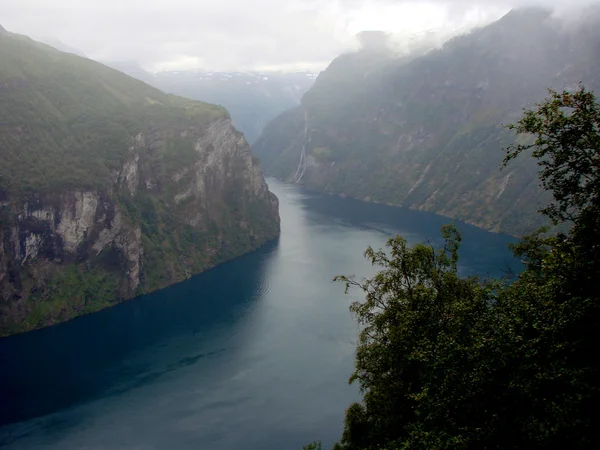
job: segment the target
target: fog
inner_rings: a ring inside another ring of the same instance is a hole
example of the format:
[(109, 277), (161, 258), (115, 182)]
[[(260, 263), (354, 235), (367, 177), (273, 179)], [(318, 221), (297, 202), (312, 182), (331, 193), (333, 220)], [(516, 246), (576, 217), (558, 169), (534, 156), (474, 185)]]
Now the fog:
[(484, 1), (462, 0), (244, 0), (86, 0), (3, 0), (0, 4), (0, 22), (6, 29), (47, 41), (59, 41), (95, 59), (105, 61), (135, 61), (149, 71), (198, 69), (219, 70), (321, 70), (338, 54), (357, 47), (356, 33), (368, 30), (382, 30), (393, 34), (400, 47), (415, 40), (432, 39), (438, 44), (452, 36), (493, 21), (513, 8), (540, 5), (555, 9), (559, 15), (595, 1), (579, 0), (488, 0)]

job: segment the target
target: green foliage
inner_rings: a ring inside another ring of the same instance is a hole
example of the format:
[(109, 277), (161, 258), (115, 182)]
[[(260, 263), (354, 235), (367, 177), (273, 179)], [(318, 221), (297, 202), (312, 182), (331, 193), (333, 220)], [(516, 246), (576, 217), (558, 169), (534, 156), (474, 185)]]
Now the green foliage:
[[(477, 412), (470, 405), (476, 398), (480, 361), (490, 350), (491, 335), (489, 326), (492, 320), (489, 305), (495, 302), (499, 283), (471, 278), (462, 278), (457, 274), (458, 251), (461, 235), (452, 227), (445, 227), (442, 232), (446, 242), (440, 250), (423, 244), (410, 248), (402, 237), (395, 237), (388, 242), (389, 253), (368, 249), (365, 255), (380, 270), (374, 278), (362, 282), (346, 277), (337, 277), (349, 287), (356, 286), (365, 292), (366, 302), (353, 304), (351, 308), (363, 327), (357, 348), (356, 369), (350, 381), (358, 382), (364, 395), (363, 402), (350, 407), (346, 416), (346, 425), (340, 448), (356, 449), (379, 448), (439, 448), (457, 445), (474, 437), (476, 426), (469, 423)], [(466, 370), (475, 372), (472, 377), (464, 378)], [(438, 429), (438, 434), (430, 433), (430, 429)]]
[(599, 203), (600, 182), (600, 106), (596, 102), (594, 94), (582, 88), (573, 94), (566, 91), (561, 93), (550, 90), (551, 98), (540, 104), (536, 110), (527, 111), (523, 119), (509, 128), (520, 134), (530, 134), (535, 136), (535, 142), (528, 144), (516, 143), (507, 150), (505, 165), (524, 151), (533, 149), (532, 156), (536, 158), (541, 167), (540, 178), (545, 189), (553, 193), (554, 202), (542, 211), (552, 219), (555, 224), (567, 220), (577, 220), (581, 211), (588, 206)]
[[(248, 159), (242, 148), (237, 155), (223, 157), (227, 181), (212, 183), (215, 173), (207, 173), (203, 191), (194, 191), (202, 154), (196, 147), (206, 135), (207, 128), (229, 114), (221, 107), (168, 95), (123, 74), (88, 59), (60, 52), (22, 36), (0, 33), (0, 200), (8, 200), (0, 209), (0, 248), (11, 249), (28, 233), (43, 233), (44, 248), (24, 265), (12, 251), (0, 252), (0, 273), (10, 271), (10, 276), (0, 276), (0, 336), (35, 329), (98, 310), (134, 296), (166, 287), (227, 260), (253, 250), (279, 233), (274, 197), (269, 193), (259, 197), (247, 187)], [(24, 204), (41, 205), (61, 216), (58, 206), (76, 210), (71, 193), (89, 189), (99, 199), (93, 224), (74, 254), (64, 251), (62, 242), (53, 231), (56, 222), (41, 228), (38, 219), (31, 219), (36, 231), (20, 225), (18, 217)], [(102, 231), (112, 228), (118, 214), (122, 231), (115, 239), (121, 245), (107, 246), (99, 253), (93, 247)], [(141, 261), (128, 260), (136, 252), (138, 226), (141, 230)], [(139, 284), (128, 276), (134, 264), (139, 271)], [(220, 123), (228, 133), (229, 123)]]
[[(63, 266), (48, 279), (43, 289), (34, 289), (28, 300), (30, 311), (23, 321), (10, 323), (0, 322), (0, 335), (5, 335), (17, 333), (39, 328), (71, 319), (78, 316), (95, 312), (115, 304), (120, 300), (119, 295), (123, 288), (122, 283), (122, 273), (119, 266), (112, 266), (102, 261), (98, 261), (98, 265), (70, 263)], [(104, 251), (101, 258), (112, 252), (112, 248)]]
[[(121, 167), (132, 144), (132, 137), (151, 130), (158, 124), (178, 128), (206, 126), (217, 117), (225, 117), (228, 113), (221, 107), (188, 100), (164, 93), (94, 61), (58, 51), (22, 36), (8, 33), (0, 36), (0, 148), (2, 155), (0, 170), (0, 185), (9, 192), (61, 191), (74, 187), (103, 188), (110, 181), (111, 171)], [(185, 147), (173, 141), (165, 149), (166, 153)], [(186, 145), (193, 151), (192, 144)]]
[(364, 399), (346, 410), (344, 434), (335, 449), (502, 449), (595, 448), (600, 438), (600, 423), (591, 411), (600, 399), (600, 365), (597, 356), (597, 331), (600, 327), (600, 188), (598, 167), (600, 135), (597, 112), (600, 108), (593, 95), (582, 88), (576, 94), (551, 92), (551, 98), (527, 113), (512, 129), (537, 136), (536, 144), (516, 144), (508, 149), (506, 163), (530, 147), (543, 168), (540, 177), (555, 199), (543, 212), (557, 224), (570, 225), (568, 233), (550, 234), (546, 227), (524, 238), (513, 250), (527, 266), (514, 282), (462, 278), (456, 270), (460, 237), (454, 228), (444, 227), (445, 246), (439, 249), (420, 244), (410, 249), (400, 236), (388, 241), (389, 253), (367, 249), (366, 256), (381, 270), (371, 279), (359, 283), (353, 277), (337, 277), (349, 287), (357, 287), (365, 293), (365, 300), (351, 306), (363, 328), (356, 353), (356, 369), (350, 381), (359, 383)]

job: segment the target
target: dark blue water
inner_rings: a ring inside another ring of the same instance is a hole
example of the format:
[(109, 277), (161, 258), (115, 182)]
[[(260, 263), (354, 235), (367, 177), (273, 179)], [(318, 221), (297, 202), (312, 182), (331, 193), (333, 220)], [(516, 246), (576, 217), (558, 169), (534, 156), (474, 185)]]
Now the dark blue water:
[[(411, 242), (439, 242), (439, 228), (450, 220), (430, 214), (311, 194), (270, 179), (270, 186), (280, 199), (282, 222), (281, 238), (255, 252), (165, 290), (56, 327), (0, 340), (0, 445), (16, 449), (297, 449), (311, 440), (321, 440), (328, 445), (340, 438), (344, 409), (359, 396), (356, 387), (346, 384), (352, 370), (357, 327), (348, 310), (349, 303), (359, 298), (358, 293), (344, 297), (343, 286), (330, 282), (336, 274), (372, 275), (372, 267), (361, 257), (367, 245), (383, 246), (388, 237), (400, 232)], [(508, 265), (519, 267), (506, 248), (511, 239), (459, 223), (463, 238), (461, 272), (503, 276)]]

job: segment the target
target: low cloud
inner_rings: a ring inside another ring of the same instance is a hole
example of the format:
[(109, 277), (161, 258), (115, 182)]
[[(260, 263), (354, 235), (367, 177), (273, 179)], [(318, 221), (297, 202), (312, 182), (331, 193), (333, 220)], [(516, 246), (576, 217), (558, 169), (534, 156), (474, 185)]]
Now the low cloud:
[(174, 70), (202, 68), (214, 70), (283, 69), (320, 69), (339, 53), (357, 46), (355, 34), (367, 30), (381, 30), (407, 36), (430, 30), (445, 30), (451, 33), (457, 33), (498, 18), (512, 7), (543, 5), (561, 10), (592, 3), (584, 0), (493, 0), (489, 1), (449, 0), (219, 0), (85, 0), (6, 0), (0, 4), (0, 22), (8, 30), (39, 37), (50, 36), (81, 50), (91, 57), (100, 60), (135, 60), (148, 70)]

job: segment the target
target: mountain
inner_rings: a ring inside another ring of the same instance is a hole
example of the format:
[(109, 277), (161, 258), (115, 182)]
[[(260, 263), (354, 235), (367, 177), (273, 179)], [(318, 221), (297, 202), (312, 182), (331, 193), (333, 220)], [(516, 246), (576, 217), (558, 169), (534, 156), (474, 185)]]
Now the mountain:
[(282, 179), (302, 184), (311, 189), (365, 200), (426, 210), (466, 221), (491, 230), (520, 235), (541, 225), (536, 211), (547, 201), (537, 182), (537, 166), (524, 158), (501, 172), (503, 150), (515, 137), (501, 125), (517, 122), (523, 110), (546, 98), (547, 89), (576, 89), (580, 80), (591, 90), (600, 88), (600, 22), (598, 14), (592, 11), (574, 23), (554, 17), (549, 11), (534, 8), (512, 11), (495, 23), (450, 40), (442, 47), (422, 55), (394, 57), (377, 48), (369, 48), (337, 58), (304, 96), (300, 106), (283, 113), (269, 124), (253, 148), (268, 173)]
[(242, 134), (235, 129), (225, 108), (167, 94), (94, 61), (59, 51), (20, 35), (4, 32), (0, 33), (0, 263), (0, 336), (42, 327), (105, 308), (126, 299), (170, 285), (224, 261), (253, 250), (280, 233), (277, 198), (271, 194)]
[(261, 133), (265, 125), (282, 112), (298, 105), (303, 95), (314, 83), (315, 76), (309, 72), (288, 73), (276, 72), (219, 72), (197, 71), (184, 71), (182, 72), (163, 72), (156, 74), (151, 84), (167, 92), (194, 99), (222, 105), (230, 112), (235, 126), (244, 133), (247, 140), (251, 143), (255, 141)]
[(50, 37), (46, 36), (48, 37), (43, 37), (36, 40), (42, 43), (50, 46), (58, 50), (63, 52), (70, 53), (83, 57), (88, 57), (85, 53), (78, 49), (68, 45), (64, 43), (58, 39), (54, 37)]
[(259, 137), (265, 125), (279, 114), (298, 105), (303, 95), (313, 84), (316, 76), (310, 72), (285, 73), (281, 72), (229, 72), (207, 71), (172, 71), (153, 74), (145, 70), (135, 61), (102, 61), (106, 65), (169, 93), (197, 100), (224, 106), (230, 113), (235, 127), (244, 133), (246, 139), (251, 143)]
[(99, 61), (103, 64), (126, 74), (132, 77), (151, 85), (154, 85), (154, 75), (144, 69), (135, 61), (122, 60), (120, 61)]

